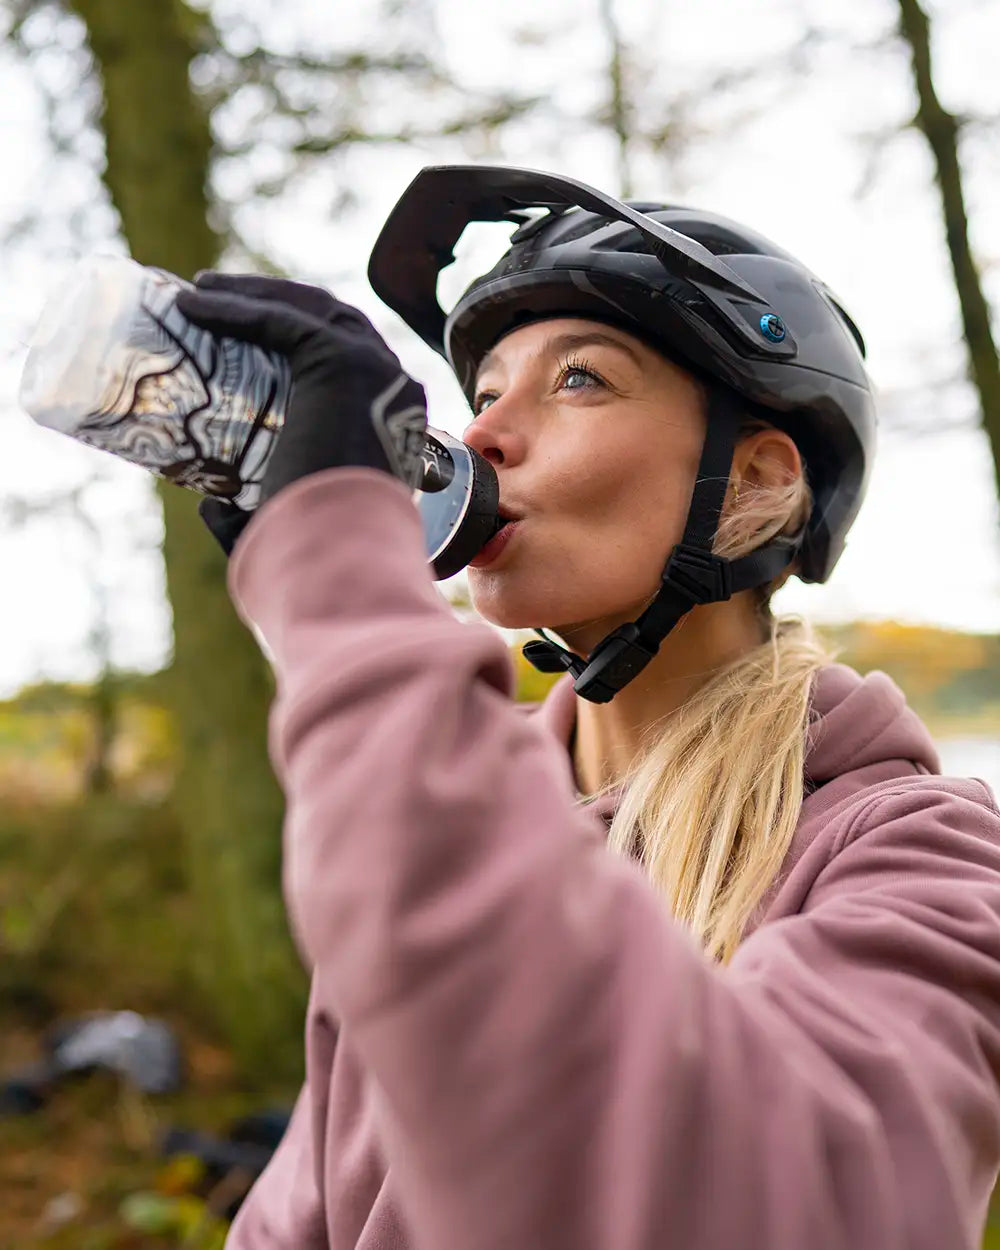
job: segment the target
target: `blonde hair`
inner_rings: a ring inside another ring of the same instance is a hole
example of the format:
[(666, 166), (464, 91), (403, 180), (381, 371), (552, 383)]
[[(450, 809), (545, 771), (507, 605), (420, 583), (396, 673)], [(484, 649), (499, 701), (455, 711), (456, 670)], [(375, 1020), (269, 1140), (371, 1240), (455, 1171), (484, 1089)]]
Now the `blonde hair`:
[[(813, 677), (832, 657), (802, 620), (771, 617), (768, 599), (783, 579), (757, 593), (767, 640), (720, 671), (664, 723), (657, 726), (629, 776), (608, 836), (610, 848), (637, 858), (679, 921), (691, 929), (711, 957), (725, 964), (731, 958), (752, 915), (780, 869), (796, 829), (803, 795), (805, 744)], [(803, 476), (773, 488), (744, 484), (728, 496), (713, 549), (720, 555), (737, 559), (779, 533), (796, 533), (810, 513), (812, 495)], [(741, 431), (744, 436), (767, 426), (756, 421)]]

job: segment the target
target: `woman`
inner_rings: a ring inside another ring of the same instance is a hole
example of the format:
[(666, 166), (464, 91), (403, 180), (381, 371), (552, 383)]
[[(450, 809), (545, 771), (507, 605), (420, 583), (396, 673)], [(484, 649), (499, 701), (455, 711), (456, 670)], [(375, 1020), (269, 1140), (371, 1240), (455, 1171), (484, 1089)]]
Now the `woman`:
[[(411, 497), (424, 418), (422, 393), (362, 315), (315, 289), (257, 278), (204, 275), (181, 309), (197, 323), (286, 353), (294, 376), (292, 407), (264, 481), (265, 506), (236, 546), (230, 583), (237, 606), (266, 641), (278, 676), (271, 753), (287, 796), (284, 891), (311, 980), (305, 1085), (283, 1143), (239, 1214), (228, 1243), (239, 1250), (554, 1247), (792, 1250), (976, 1247), (1000, 1155), (1000, 816), (982, 783), (941, 778), (930, 737), (889, 680), (832, 665), (804, 626), (770, 619), (769, 594), (791, 571), (815, 581), (829, 575), (864, 492), (874, 427), (860, 335), (826, 289), (785, 252), (732, 222), (687, 210), (622, 205), (580, 184), (523, 170), (425, 170), (394, 210), (372, 257), (373, 286), (452, 362), (474, 408), (465, 440), (495, 466), (506, 524), (473, 562), (469, 583), (479, 612), (499, 625), (553, 628), (529, 654), (543, 668), (569, 670), (537, 716), (511, 704), (512, 667), (494, 630), (458, 623), (432, 589)], [(470, 218), (519, 221), (507, 255), (445, 318), (434, 295), (437, 272)], [(204, 514), (228, 550), (248, 519), (216, 504)]]

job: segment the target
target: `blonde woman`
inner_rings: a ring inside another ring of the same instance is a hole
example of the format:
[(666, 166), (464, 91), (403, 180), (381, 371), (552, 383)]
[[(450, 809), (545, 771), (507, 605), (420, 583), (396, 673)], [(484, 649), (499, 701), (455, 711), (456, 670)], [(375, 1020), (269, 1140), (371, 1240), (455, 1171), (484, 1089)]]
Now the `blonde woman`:
[[(549, 627), (528, 654), (543, 669), (568, 671), (536, 716), (512, 704), (512, 667), (497, 632), (457, 622), (432, 587), (411, 495), (425, 417), (422, 393), (362, 315), (317, 289), (252, 277), (205, 275), (180, 306), (196, 323), (285, 352), (295, 378), (291, 406), (254, 521), (216, 503), (204, 515), (228, 550), (233, 598), (266, 641), (277, 675), (271, 753), (288, 799), (284, 862), (287, 907), (313, 982), (306, 1032), (307, 1079), (284, 1141), (235, 1220), (233, 1250), (663, 1250), (974, 1250), (1000, 1160), (1000, 816), (982, 783), (942, 778), (929, 735), (889, 679), (832, 665), (805, 625), (771, 618), (768, 597), (787, 575), (827, 578), (862, 499), (875, 432), (860, 334), (824, 285), (767, 239), (712, 214), (648, 204), (625, 205), (570, 179), (491, 167), (426, 170), (405, 194), (383, 230), (369, 268), (375, 289), (451, 361), (473, 409), (465, 440), (497, 471), (501, 518), (468, 574), (475, 607), (500, 626)], [(445, 315), (436, 298), (436, 277), (467, 221), (508, 218), (518, 227), (504, 258)]]

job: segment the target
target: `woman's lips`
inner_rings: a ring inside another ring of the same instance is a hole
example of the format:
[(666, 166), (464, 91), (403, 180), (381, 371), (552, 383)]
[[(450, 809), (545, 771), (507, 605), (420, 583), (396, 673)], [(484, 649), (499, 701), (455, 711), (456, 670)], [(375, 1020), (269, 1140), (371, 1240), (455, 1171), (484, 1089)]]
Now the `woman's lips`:
[(486, 543), (480, 551), (469, 563), (469, 567), (482, 568), (494, 562), (508, 545), (519, 525), (519, 521), (509, 521)]

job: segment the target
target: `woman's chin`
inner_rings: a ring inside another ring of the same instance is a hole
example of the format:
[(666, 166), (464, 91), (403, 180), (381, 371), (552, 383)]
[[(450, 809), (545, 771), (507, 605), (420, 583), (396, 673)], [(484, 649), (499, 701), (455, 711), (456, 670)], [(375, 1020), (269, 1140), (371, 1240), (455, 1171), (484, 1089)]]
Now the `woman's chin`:
[(615, 628), (638, 617), (649, 603), (649, 597), (631, 602), (625, 607), (590, 601), (582, 603), (566, 596), (558, 597), (546, 592), (546, 587), (515, 588), (509, 579), (491, 575), (488, 571), (469, 569), (468, 581), (471, 604), (477, 614), (496, 627), (509, 630), (528, 630), (543, 628), (557, 635), (572, 649), (586, 655), (593, 646)]
[(490, 602), (478, 602), (475, 595), (472, 595), (472, 605), (478, 615), (491, 624), (499, 628), (511, 630), (529, 630), (536, 627), (537, 621), (529, 614), (509, 607), (496, 605)]
[(503, 584), (503, 579), (492, 577), (488, 572), (469, 569), (468, 579), (471, 603), (476, 612), (486, 620), (497, 627), (514, 630), (535, 628), (542, 621), (551, 617), (551, 605), (543, 595), (529, 595), (512, 593), (513, 588)]
[(555, 612), (550, 601), (541, 598), (534, 603), (523, 600), (517, 601), (507, 597), (478, 594), (472, 586), (470, 577), (471, 603), (477, 614), (496, 627), (509, 630), (529, 630), (544, 628), (560, 636), (573, 635), (579, 630), (590, 632), (584, 627), (571, 626), (561, 627), (551, 622), (564, 619), (577, 619), (573, 615)]

